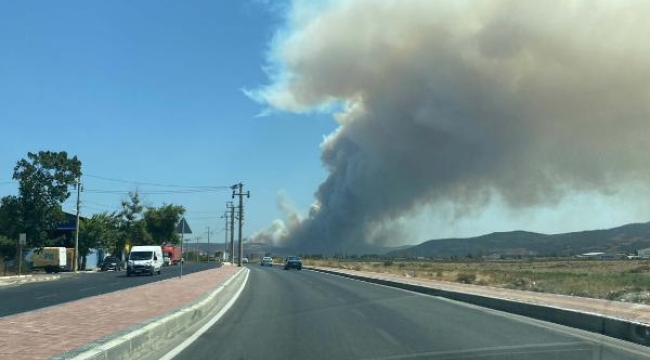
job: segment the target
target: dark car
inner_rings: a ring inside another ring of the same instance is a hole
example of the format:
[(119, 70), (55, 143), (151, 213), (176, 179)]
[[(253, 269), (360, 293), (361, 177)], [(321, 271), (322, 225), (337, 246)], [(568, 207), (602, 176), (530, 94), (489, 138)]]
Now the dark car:
[(286, 270), (293, 268), (300, 270), (302, 269), (302, 262), (300, 258), (295, 256), (290, 256), (285, 259), (284, 268)]
[(101, 267), (101, 271), (113, 270), (117, 271), (121, 271), (121, 267), (119, 259), (115, 257), (110, 256), (105, 258), (103, 262)]

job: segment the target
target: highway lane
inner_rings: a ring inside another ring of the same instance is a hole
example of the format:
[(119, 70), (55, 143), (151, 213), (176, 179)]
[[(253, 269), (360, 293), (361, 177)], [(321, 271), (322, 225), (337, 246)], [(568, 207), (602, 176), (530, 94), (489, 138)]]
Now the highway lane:
[(207, 359), (488, 359), (610, 359), (614, 360), (650, 358), (648, 348), (565, 327), (443, 299), (308, 271), (284, 271), (280, 267), (266, 268), (252, 265), (248, 284), (235, 304), (217, 323), (177, 356), (174, 360)]
[[(87, 297), (98, 295), (169, 278), (179, 276), (179, 266), (163, 267), (160, 275), (148, 276), (126, 276), (126, 271), (116, 272), (96, 272), (62, 273), (61, 279), (47, 282), (26, 283), (21, 285), (0, 286), (0, 317), (38, 309)], [(216, 267), (216, 263), (202, 263), (198, 264), (186, 263), (183, 267), (183, 273), (187, 274)]]

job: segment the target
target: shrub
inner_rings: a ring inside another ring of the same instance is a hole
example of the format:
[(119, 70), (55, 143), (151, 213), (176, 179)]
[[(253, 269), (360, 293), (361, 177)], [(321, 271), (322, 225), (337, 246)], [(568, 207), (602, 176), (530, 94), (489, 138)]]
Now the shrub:
[(476, 279), (476, 274), (474, 273), (470, 273), (462, 272), (464, 273), (459, 273), (456, 278), (456, 281), (459, 282), (467, 284), (469, 284), (473, 283)]

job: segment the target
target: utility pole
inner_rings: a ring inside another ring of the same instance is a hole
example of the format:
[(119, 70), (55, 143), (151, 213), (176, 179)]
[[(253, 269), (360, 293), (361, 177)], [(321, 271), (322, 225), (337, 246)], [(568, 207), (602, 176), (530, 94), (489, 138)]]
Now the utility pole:
[[(241, 267), (242, 265), (242, 259), (243, 249), (242, 236), (243, 214), (243, 197), (245, 194), (247, 198), (250, 198), (250, 191), (243, 193), (243, 185), (241, 182), (231, 187), (233, 191), (232, 196), (233, 200), (235, 196), (239, 196), (239, 207), (238, 228), (239, 226), (238, 243), (239, 252), (238, 257), (238, 266)], [(237, 187), (239, 191), (237, 194)]]
[(196, 251), (195, 256), (196, 262), (198, 265), (199, 261), (199, 245), (198, 245), (200, 237), (196, 237)]
[(79, 225), (80, 217), (80, 205), (81, 181), (81, 176), (77, 180), (77, 190), (76, 213), (76, 218), (75, 245), (73, 265), (73, 272), (77, 272), (79, 268), (78, 264), (79, 256), (79, 233), (80, 223)]
[(227, 202), (227, 207), (231, 210), (230, 221), (230, 250), (231, 264), (234, 264), (235, 261), (234, 256), (234, 218), (235, 220), (234, 212), (235, 208), (232, 202)]
[(210, 226), (207, 226), (207, 262), (211, 261), (210, 260), (210, 236), (211, 232), (210, 230)]
[(211, 261), (210, 260), (210, 228), (211, 227), (207, 226), (207, 262)]
[(184, 238), (185, 228), (185, 222), (183, 217), (181, 220), (181, 252), (180, 269), (179, 278), (182, 279), (183, 269), (184, 256), (183, 249)]
[(225, 220), (224, 229), (225, 236), (224, 245), (224, 250), (222, 258), (223, 262), (225, 262), (229, 259), (225, 256), (228, 252), (228, 232), (229, 234), (228, 227), (228, 212), (224, 211), (223, 215), (220, 217)]

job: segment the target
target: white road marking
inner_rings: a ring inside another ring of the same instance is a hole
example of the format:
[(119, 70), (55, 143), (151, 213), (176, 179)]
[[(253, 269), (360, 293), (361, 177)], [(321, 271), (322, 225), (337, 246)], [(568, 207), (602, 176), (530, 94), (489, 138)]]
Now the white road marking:
[(243, 291), (247, 282), (250, 271), (247, 271), (243, 282), (241, 286), (237, 292), (234, 296), (212, 319), (191, 336), (169, 352), (164, 356), (159, 359), (161, 360), (171, 360), (188, 347), (218, 321), (219, 321), (224, 314), (233, 306), (235, 302)]
[(350, 309), (349, 310), (361, 318), (365, 319), (366, 317), (362, 312), (357, 309), (352, 308)]
[(36, 299), (41, 299), (53, 297), (59, 296), (56, 294), (49, 294), (51, 295), (47, 295), (36, 297), (34, 298)]
[(375, 328), (375, 332), (376, 331), (387, 341), (391, 343), (391, 344), (395, 346), (399, 346), (400, 344), (395, 338), (388, 333), (382, 329), (378, 328)]

